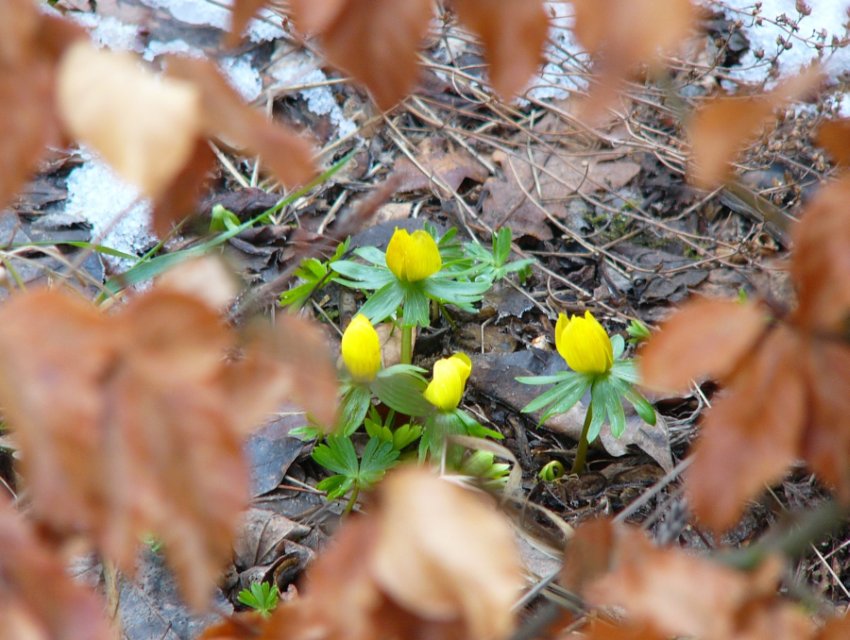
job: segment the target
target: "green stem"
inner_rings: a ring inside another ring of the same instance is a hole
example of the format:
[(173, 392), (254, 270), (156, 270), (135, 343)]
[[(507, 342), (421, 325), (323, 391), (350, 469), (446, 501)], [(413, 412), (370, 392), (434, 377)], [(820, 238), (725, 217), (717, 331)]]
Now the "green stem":
[(401, 328), (401, 364), (412, 364), (412, 343), (413, 325), (403, 325)]
[(352, 492), (352, 493), (344, 509), (343, 515), (347, 515), (351, 513), (356, 503), (359, 493), (360, 487), (356, 482)]
[(571, 471), (572, 474), (579, 474), (583, 472), (585, 465), (588, 446), (588, 433), (590, 425), (592, 421), (592, 405), (588, 404), (587, 410), (581, 434), (579, 440), (578, 447)]

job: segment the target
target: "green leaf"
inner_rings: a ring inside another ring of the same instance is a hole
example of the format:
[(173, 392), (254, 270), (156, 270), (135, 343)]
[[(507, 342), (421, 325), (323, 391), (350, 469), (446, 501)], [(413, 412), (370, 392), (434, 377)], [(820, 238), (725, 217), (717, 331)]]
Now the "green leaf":
[(373, 246), (366, 246), (355, 249), (354, 254), (378, 267), (382, 267), (386, 269), (386, 257), (384, 252)]
[(354, 478), (343, 475), (334, 475), (328, 477), (317, 483), (316, 487), (319, 491), (323, 491), (327, 493), (327, 498), (331, 500), (338, 498), (344, 495), (351, 489), (354, 484)]
[(605, 399), (606, 405), (606, 411), (611, 431), (615, 438), (620, 438), (624, 432), (626, 427), (625, 416), (620, 395), (613, 387), (609, 385), (609, 391)]
[(562, 396), (557, 401), (553, 403), (541, 418), (541, 422), (544, 422), (552, 416), (565, 413), (571, 409), (585, 394), (592, 381), (591, 377), (581, 374), (579, 374), (579, 381), (564, 388)]
[(493, 239), (493, 254), (495, 259), (495, 263), (497, 267), (505, 264), (509, 258), (511, 247), (512, 234), (510, 228), (506, 227), (502, 227), (496, 234)]
[(547, 413), (547, 418), (555, 413), (563, 413), (576, 403), (583, 395), (589, 383), (589, 379), (586, 375), (570, 371), (568, 377), (563, 375), (552, 389), (546, 391), (530, 402), (521, 411), (525, 413), (531, 413), (551, 404), (556, 404), (561, 408), (556, 411), (550, 409)]
[(356, 477), (358, 469), (357, 455), (351, 439), (347, 437), (331, 435), (327, 438), (326, 443), (317, 446), (313, 449), (312, 457), (318, 464), (331, 471), (351, 477)]
[(573, 371), (564, 371), (557, 374), (544, 376), (520, 376), (515, 378), (515, 380), (523, 384), (532, 385), (546, 385), (560, 382), (577, 374)]
[(361, 308), (360, 312), (364, 314), (374, 325), (394, 314), (404, 299), (404, 291), (398, 281), (394, 279), (377, 291), (371, 296)]
[(429, 414), (434, 410), (432, 405), (422, 396), (427, 384), (418, 372), (412, 371), (405, 365), (396, 365), (380, 371), (370, 387), (380, 401), (392, 409), (408, 416), (421, 416)]
[(444, 277), (431, 277), (424, 281), (425, 283), (424, 287), (426, 292), (431, 296), (447, 303), (471, 303), (479, 301), (483, 295), (491, 286), (491, 282), (460, 282)]
[(624, 396), (632, 405), (638, 415), (649, 425), (655, 426), (657, 418), (655, 410), (652, 404), (641, 394), (636, 390), (630, 387)]
[(639, 383), (640, 377), (634, 360), (616, 360), (611, 369), (610, 375), (626, 382), (631, 383)]
[(340, 274), (355, 281), (357, 288), (372, 289), (378, 289), (395, 280), (395, 277), (388, 269), (371, 266), (363, 265), (359, 263), (347, 260), (341, 260), (331, 264), (331, 269)]
[(625, 347), (625, 341), (621, 335), (616, 334), (611, 337), (612, 348), (613, 350), (613, 358), (616, 360), (621, 357), (624, 351)]
[(417, 440), (422, 435), (422, 427), (417, 425), (409, 424), (404, 424), (396, 429), (392, 434), (392, 443), (394, 448), (399, 452)]
[(311, 425), (306, 425), (292, 429), (289, 433), (290, 436), (306, 441), (319, 439), (324, 434), (319, 427)]
[(370, 439), (363, 452), (358, 477), (358, 482), (361, 487), (366, 487), (374, 484), (384, 476), (387, 470), (394, 466), (400, 455), (399, 451), (395, 449), (391, 443), (378, 439)]
[(430, 304), (419, 283), (409, 283), (404, 288), (403, 313), (403, 324), (407, 326), (413, 326), (428, 327), (430, 324)]
[(605, 419), (607, 406), (608, 396), (611, 391), (610, 385), (603, 379), (597, 378), (593, 383), (591, 389), (591, 401), (592, 417), (587, 436), (588, 443), (592, 443), (599, 435)]
[(368, 387), (360, 385), (352, 385), (343, 396), (340, 406), (340, 419), (335, 432), (347, 437), (354, 433), (363, 423), (365, 417), (371, 405), (371, 393)]

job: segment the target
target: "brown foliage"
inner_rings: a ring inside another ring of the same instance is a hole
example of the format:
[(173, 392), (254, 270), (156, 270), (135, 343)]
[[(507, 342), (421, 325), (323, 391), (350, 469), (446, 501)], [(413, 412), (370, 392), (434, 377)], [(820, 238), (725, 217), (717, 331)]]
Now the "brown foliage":
[(706, 415), (703, 434), (695, 447), (695, 462), (685, 481), (696, 515), (711, 528), (721, 532), (734, 524), (749, 499), (755, 496), (766, 483), (775, 482), (795, 459), (804, 458), (820, 478), (837, 488), (845, 498), (850, 496), (850, 349), (845, 332), (850, 311), (850, 216), (844, 208), (850, 188), (846, 178), (823, 188), (808, 208), (794, 234), (796, 248), (790, 270), (797, 289), (798, 303), (794, 310), (768, 325), (754, 305), (700, 301), (688, 303), (647, 346), (641, 366), (645, 384), (656, 387), (682, 387), (690, 377), (705, 373), (718, 377), (729, 389)]
[(76, 26), (40, 12), (36, 4), (30, 0), (6, 0), (0, 4), (0, 135), (4, 148), (0, 158), (0, 207), (7, 203), (30, 175), (34, 172), (48, 145), (57, 144), (62, 141), (61, 127), (56, 114), (55, 85), (57, 61), (65, 47), (78, 38), (86, 38), (85, 32)]
[(692, 148), (688, 174), (695, 185), (708, 189), (714, 188), (729, 178), (732, 168), (730, 164), (740, 150), (755, 139), (771, 122), (774, 112), (790, 102), (804, 97), (812, 92), (821, 83), (822, 77), (819, 67), (812, 67), (799, 74), (785, 80), (770, 92), (749, 96), (723, 96), (711, 98), (705, 101), (692, 117), (688, 130)]
[(3, 550), (0, 559), (0, 640), (78, 640), (82, 638), (93, 640), (110, 640), (115, 636), (106, 621), (101, 603), (94, 593), (73, 582), (65, 572), (59, 558), (36, 539), (35, 534), (3, 496), (0, 500), (0, 546)]
[(461, 22), (479, 36), (484, 46), (486, 60), (490, 68), (490, 81), (495, 91), (506, 99), (521, 91), (544, 61), (543, 50), (548, 34), (549, 22), (542, 3), (530, 0), (503, 0), (495, 4), (489, 0), (453, 0), (452, 4)]
[[(303, 400), (322, 417), (334, 417), (327, 399), (334, 396), (335, 371), (312, 336), (305, 341), (314, 347), (308, 360), (302, 352), (279, 347), (299, 342), (302, 336), (286, 336), (286, 330), (301, 331), (292, 325), (250, 340), (244, 358), (234, 364), (224, 356), (236, 346), (236, 337), (214, 310), (196, 298), (167, 288), (136, 297), (114, 315), (106, 315), (87, 302), (64, 293), (43, 290), (17, 295), (0, 307), (0, 400), (22, 450), (21, 467), (38, 516), (58, 533), (89, 532), (107, 556), (131, 573), (140, 536), (150, 532), (163, 540), (168, 559), (175, 570), (188, 602), (202, 607), (224, 561), (228, 559), (241, 512), (248, 500), (248, 472), (241, 448), (241, 436), (250, 425), (285, 399)], [(321, 396), (296, 380), (312, 380)]]
[[(619, 606), (625, 611), (628, 620), (621, 626), (597, 622), (591, 626), (589, 637), (594, 640), (613, 639), (674, 637), (694, 637), (703, 640), (773, 640), (812, 639), (816, 637), (814, 625), (801, 610), (776, 596), (776, 585), (782, 570), (779, 561), (768, 561), (754, 572), (740, 572), (678, 549), (661, 549), (654, 547), (641, 530), (604, 522), (580, 526), (575, 538), (582, 541), (577, 548), (568, 545), (565, 572), (578, 555), (590, 550), (598, 560), (607, 559), (607, 571), (585, 584), (582, 592), (590, 604), (600, 607)], [(595, 537), (583, 531), (586, 527), (610, 530), (593, 549)]]

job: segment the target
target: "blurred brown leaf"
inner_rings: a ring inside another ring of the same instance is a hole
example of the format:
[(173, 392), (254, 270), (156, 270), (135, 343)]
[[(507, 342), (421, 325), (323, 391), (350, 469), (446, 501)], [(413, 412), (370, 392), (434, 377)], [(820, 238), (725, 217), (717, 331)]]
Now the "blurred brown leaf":
[(710, 378), (722, 378), (731, 373), (737, 364), (753, 347), (759, 335), (767, 329), (768, 316), (758, 305), (729, 300), (700, 298), (688, 302), (663, 324), (659, 332), (652, 338), (641, 352), (639, 363), (642, 384), (651, 388), (670, 391), (685, 391), (693, 379)]
[(319, 37), (325, 57), (334, 66), (342, 69), (368, 88), (380, 108), (389, 109), (410, 92), (418, 76), (417, 60), (419, 48), (427, 32), (432, 13), (432, 0), (336, 0), (332, 2), (317, 2), (313, 0), (290, 0), (292, 16), (298, 28)]
[(3, 496), (0, 500), (0, 548), (4, 549), (0, 557), (0, 619), (0, 640), (77, 640), (83, 638), (94, 640), (110, 640), (116, 637), (105, 618), (103, 604), (93, 592), (74, 582), (65, 572), (61, 555), (53, 553), (37, 540), (34, 532)]
[(48, 145), (62, 144), (61, 129), (57, 114), (55, 87), (57, 58), (72, 40), (87, 38), (83, 30), (67, 21), (41, 13), (37, 4), (29, 0), (6, 0), (0, 4), (0, 138), (3, 142), (0, 158), (0, 208), (7, 203), (37, 167)]
[(453, 0), (452, 4), (461, 22), (481, 38), (484, 48), (485, 59), (489, 66), (490, 82), (497, 93), (507, 100), (523, 89), (544, 61), (544, 49), (548, 36), (549, 22), (541, 0), (505, 0), (495, 3), (490, 0)]
[(206, 182), (215, 167), (215, 157), (206, 139), (198, 138), (188, 160), (153, 203), (152, 228), (159, 237), (164, 238), (171, 232), (173, 225), (185, 217), (195, 212)]
[[(249, 424), (303, 392), (320, 415), (333, 414), (336, 389), (326, 382), (333, 374), (312, 363), (328, 358), (313, 334), (287, 334), (309, 330), (288, 322), (278, 330), (253, 335), (244, 357), (235, 363), (224, 356), (237, 346), (236, 336), (215, 311), (198, 298), (165, 287), (135, 298), (113, 315), (105, 315), (89, 303), (57, 291), (38, 290), (14, 296), (0, 308), (0, 400), (20, 446), (22, 474), (32, 495), (34, 512), (57, 533), (89, 532), (103, 552), (125, 571), (132, 572), (136, 550), (142, 535), (153, 534), (163, 541), (166, 555), (190, 605), (203, 607), (224, 562), (229, 559), (241, 512), (249, 498), (249, 476), (240, 441)], [(264, 377), (244, 379), (248, 371), (263, 371)], [(320, 405), (317, 393), (327, 393)]]
[(695, 112), (688, 127), (692, 150), (688, 171), (689, 178), (699, 187), (709, 189), (717, 187), (728, 178), (732, 170), (731, 163), (740, 150), (754, 140), (764, 128), (771, 124), (774, 112), (792, 101), (803, 98), (817, 88), (823, 77), (819, 67), (813, 65), (799, 74), (786, 79), (770, 92), (749, 96), (724, 96), (709, 98)]
[(229, 30), (223, 40), (223, 45), (228, 48), (234, 47), (240, 42), (243, 32), (252, 18), (269, 0), (235, 0), (231, 5), (231, 25)]
[(201, 114), (201, 128), (207, 135), (223, 137), (228, 143), (240, 145), (259, 156), (281, 182), (290, 187), (307, 182), (315, 173), (311, 146), (304, 138), (285, 128), (275, 124), (258, 111), (245, 104), (242, 99), (221, 74), (214, 63), (208, 60), (168, 54), (166, 58), (166, 76), (191, 83), (200, 94)]
[(159, 78), (144, 68), (137, 57), (129, 53), (107, 51), (85, 40), (71, 46), (63, 57), (58, 70), (57, 89), (59, 112), (65, 127), (74, 138), (91, 146), (123, 177), (140, 188), (143, 193), (154, 199), (160, 196), (191, 157), (201, 126), (201, 96), (191, 84), (167, 78)]
[(846, 167), (850, 164), (850, 119), (846, 118), (838, 118), (840, 119), (829, 120), (820, 125), (817, 131), (815, 138), (817, 145), (825, 149), (830, 155), (836, 164)]

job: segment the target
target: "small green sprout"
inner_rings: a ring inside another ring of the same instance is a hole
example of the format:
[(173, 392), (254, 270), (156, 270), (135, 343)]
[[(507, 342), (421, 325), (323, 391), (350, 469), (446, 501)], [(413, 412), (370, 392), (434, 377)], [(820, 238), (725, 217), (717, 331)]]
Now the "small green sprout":
[(332, 269), (332, 265), (343, 257), (348, 250), (350, 239), (346, 239), (343, 243), (339, 244), (334, 253), (328, 260), (324, 261), (314, 258), (308, 258), (302, 261), (298, 268), (294, 271), (294, 276), (300, 280), (298, 284), (280, 295), (279, 304), (285, 307), (290, 307), (297, 310), (303, 307), (315, 293), (332, 282), (336, 281), (337, 275)]
[(626, 331), (629, 336), (628, 342), (633, 345), (636, 345), (647, 340), (651, 335), (651, 331), (644, 323), (637, 319), (632, 319), (626, 329)]
[(525, 281), (530, 273), (530, 266), (535, 261), (531, 259), (524, 259), (508, 262), (511, 250), (512, 233), (509, 227), (502, 227), (492, 238), (492, 251), (477, 242), (469, 242), (464, 245), (464, 251), (476, 264), (475, 268), (481, 276), (493, 283), (508, 276), (512, 273), (517, 273), (521, 282)]
[(249, 589), (242, 589), (237, 596), (238, 601), (244, 605), (258, 612), (263, 617), (268, 618), (277, 606), (279, 599), (279, 591), (277, 586), (266, 582), (260, 583), (252, 583)]
[(230, 231), (238, 228), (243, 223), (237, 215), (220, 204), (215, 204), (212, 209), (209, 230), (212, 232), (217, 232)]
[(565, 475), (565, 469), (562, 463), (557, 460), (552, 460), (541, 468), (537, 475), (540, 481), (546, 483), (550, 483), (556, 481)]
[(353, 507), (360, 491), (369, 488), (382, 479), (386, 472), (395, 465), (399, 457), (399, 451), (394, 448), (392, 444), (379, 438), (370, 438), (359, 460), (353, 443), (349, 437), (338, 435), (327, 436), (325, 443), (316, 446), (312, 453), (312, 459), (325, 468), (335, 473), (317, 484), (317, 489), (326, 492), (329, 499), (335, 499), (343, 496), (350, 491), (353, 491), (345, 511), (350, 511)]
[(479, 450), (473, 452), (464, 459), (458, 469), (461, 474), (481, 479), (484, 487), (490, 489), (503, 489), (507, 483), (510, 471), (510, 465), (506, 463), (502, 463), (496, 462), (494, 453), (487, 451)]
[(555, 330), (556, 348), (571, 369), (551, 376), (533, 376), (516, 378), (519, 382), (532, 385), (555, 384), (521, 410), (527, 414), (547, 407), (539, 421), (543, 422), (553, 415), (565, 413), (571, 408), (590, 390), (590, 399), (571, 473), (580, 473), (584, 468), (588, 445), (597, 438), (606, 419), (614, 436), (618, 438), (625, 432), (626, 422), (622, 403), (624, 399), (632, 405), (639, 416), (650, 425), (654, 425), (656, 420), (654, 407), (632, 386), (639, 381), (634, 361), (622, 359), (625, 343), (621, 336), (611, 337), (589, 311), (582, 317), (573, 316), (570, 320), (564, 313), (559, 314)]

